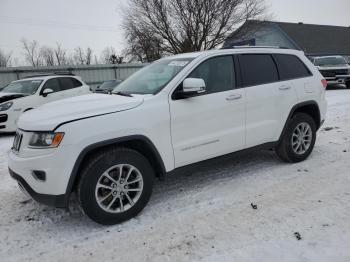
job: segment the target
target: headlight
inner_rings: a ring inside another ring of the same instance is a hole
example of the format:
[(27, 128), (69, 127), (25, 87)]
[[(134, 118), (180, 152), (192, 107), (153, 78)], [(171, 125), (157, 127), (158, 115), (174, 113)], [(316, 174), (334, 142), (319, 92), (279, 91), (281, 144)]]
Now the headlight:
[(10, 101), (0, 104), (0, 111), (5, 111), (9, 109), (13, 104), (13, 102), (11, 101)]
[(34, 133), (30, 139), (28, 146), (34, 148), (53, 148), (58, 147), (64, 136), (64, 133), (60, 132), (57, 133), (53, 132), (37, 132), (39, 133)]

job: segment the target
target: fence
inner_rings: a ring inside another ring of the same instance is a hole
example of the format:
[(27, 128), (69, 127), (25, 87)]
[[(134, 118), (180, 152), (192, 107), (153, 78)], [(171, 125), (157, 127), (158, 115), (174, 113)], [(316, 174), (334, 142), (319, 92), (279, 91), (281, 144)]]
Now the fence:
[(44, 73), (48, 74), (49, 73), (64, 71), (70, 72), (83, 78), (81, 79), (91, 87), (94, 87), (100, 84), (104, 81), (114, 79), (119, 79), (123, 80), (144, 66), (144, 64), (123, 64), (113, 65), (109, 65), (92, 65), (70, 66), (61, 66), (39, 67), (20, 67), (4, 68), (0, 68), (0, 88), (15, 80), (21, 79), (27, 76), (39, 74)]

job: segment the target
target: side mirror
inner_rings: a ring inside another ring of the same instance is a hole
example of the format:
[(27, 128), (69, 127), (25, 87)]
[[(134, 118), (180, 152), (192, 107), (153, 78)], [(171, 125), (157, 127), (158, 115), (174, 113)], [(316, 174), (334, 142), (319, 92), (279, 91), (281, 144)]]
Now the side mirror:
[(42, 96), (45, 97), (46, 97), (50, 94), (54, 92), (52, 89), (48, 88), (47, 87), (44, 91), (43, 89)]
[(206, 86), (204, 80), (199, 78), (188, 78), (184, 80), (182, 84), (182, 90), (179, 90), (173, 94), (173, 99), (179, 99), (188, 98), (194, 95), (199, 94), (205, 92)]
[(205, 91), (206, 86), (204, 80), (199, 78), (188, 78), (183, 81), (183, 93), (188, 94), (193, 94), (206, 92)]

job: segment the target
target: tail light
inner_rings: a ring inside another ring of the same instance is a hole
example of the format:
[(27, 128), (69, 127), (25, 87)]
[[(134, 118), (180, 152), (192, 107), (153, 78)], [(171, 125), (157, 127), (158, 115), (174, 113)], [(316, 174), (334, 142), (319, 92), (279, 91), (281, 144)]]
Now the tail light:
[(328, 84), (326, 79), (322, 79), (321, 82), (324, 88), (326, 89), (326, 88)]

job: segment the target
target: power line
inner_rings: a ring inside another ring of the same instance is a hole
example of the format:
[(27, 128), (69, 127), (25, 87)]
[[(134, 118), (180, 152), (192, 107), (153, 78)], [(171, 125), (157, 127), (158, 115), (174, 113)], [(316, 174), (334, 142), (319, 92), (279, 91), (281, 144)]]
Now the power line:
[(119, 31), (115, 28), (117, 27), (109, 26), (90, 25), (84, 24), (77, 24), (62, 22), (61, 21), (47, 20), (29, 18), (25, 18), (6, 16), (0, 16), (0, 23), (15, 24), (22, 24), (31, 26), (52, 27), (59, 27), (70, 30), (76, 30), (97, 31), (117, 32)]

